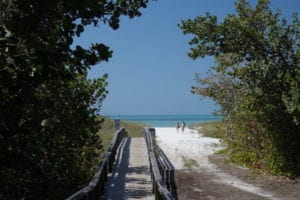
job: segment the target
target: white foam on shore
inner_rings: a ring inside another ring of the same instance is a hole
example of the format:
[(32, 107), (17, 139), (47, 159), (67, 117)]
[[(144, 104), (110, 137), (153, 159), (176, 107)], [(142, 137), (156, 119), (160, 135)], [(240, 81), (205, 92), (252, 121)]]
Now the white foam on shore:
[(229, 174), (224, 171), (222, 171), (215, 165), (209, 161), (208, 157), (224, 147), (219, 139), (207, 137), (205, 137), (201, 134), (198, 133), (198, 131), (187, 128), (182, 132), (181, 130), (177, 131), (175, 127), (156, 127), (156, 140), (158, 144), (170, 160), (174, 166), (176, 170), (185, 169), (184, 162), (191, 160), (196, 161), (197, 164), (192, 166), (193, 169), (199, 170), (203, 172), (207, 172), (211, 174), (215, 177), (213, 181), (221, 183), (235, 187), (245, 191), (249, 192), (268, 198), (273, 199), (272, 195), (255, 186), (238, 179), (238, 178)]

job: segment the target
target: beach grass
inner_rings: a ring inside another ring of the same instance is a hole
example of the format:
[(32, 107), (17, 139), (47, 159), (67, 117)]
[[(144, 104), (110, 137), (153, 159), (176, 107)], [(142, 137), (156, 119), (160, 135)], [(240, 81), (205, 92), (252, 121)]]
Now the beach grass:
[[(99, 129), (99, 134), (101, 138), (104, 151), (106, 151), (109, 146), (111, 142), (116, 129), (115, 130), (114, 120), (107, 117), (100, 117), (104, 119), (104, 121), (102, 125), (100, 131)], [(125, 128), (127, 132), (129, 137), (142, 137), (142, 134), (144, 129), (144, 125), (137, 123), (123, 121), (121, 120), (120, 126)]]
[(224, 136), (224, 123), (221, 121), (211, 121), (209, 122), (203, 122), (192, 125), (191, 128), (194, 129), (198, 130), (200, 133), (207, 137), (219, 138), (223, 138)]

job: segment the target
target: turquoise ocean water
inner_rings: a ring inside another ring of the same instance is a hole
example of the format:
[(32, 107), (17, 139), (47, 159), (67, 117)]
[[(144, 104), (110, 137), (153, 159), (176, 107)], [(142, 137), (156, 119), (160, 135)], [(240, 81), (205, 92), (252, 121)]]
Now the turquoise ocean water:
[(179, 122), (180, 124), (184, 121), (185, 122), (187, 127), (200, 122), (215, 121), (221, 120), (221, 117), (216, 116), (212, 115), (118, 115), (120, 116), (115, 115), (111, 115), (107, 117), (114, 119), (117, 117), (121, 120), (141, 123), (151, 127), (175, 127), (176, 123)]

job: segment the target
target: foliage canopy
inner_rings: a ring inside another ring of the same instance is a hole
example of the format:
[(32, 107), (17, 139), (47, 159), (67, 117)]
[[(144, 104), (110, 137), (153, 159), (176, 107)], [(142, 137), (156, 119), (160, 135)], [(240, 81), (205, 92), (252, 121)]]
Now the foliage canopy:
[(80, 46), (72, 46), (74, 37), (79, 37), (87, 25), (101, 26), (107, 24), (114, 29), (118, 29), (120, 16), (125, 15), (131, 18), (141, 15), (140, 9), (146, 7), (148, 0), (114, 0), (110, 1), (104, 0), (77, 1), (71, 0), (52, 0), (47, 2), (34, 0), (2, 0), (0, 4), (0, 153), (0, 199), (33, 199), (62, 198), (60, 189), (70, 188), (71, 190), (85, 183), (92, 173), (100, 154), (101, 146), (100, 138), (96, 134), (101, 124), (101, 120), (97, 117), (103, 100), (108, 92), (105, 90), (107, 75), (94, 80), (87, 80), (87, 72), (90, 67), (102, 61), (107, 61), (112, 56), (112, 52), (107, 45), (95, 43), (86, 49)]
[(224, 116), (227, 126), (227, 138), (231, 159), (238, 162), (242, 162), (254, 167), (267, 169), (276, 174), (299, 175), (300, 169), (300, 48), (300, 22), (295, 13), (290, 22), (281, 16), (280, 11), (272, 12), (269, 6), (270, 0), (259, 0), (255, 8), (251, 7), (250, 3), (245, 0), (239, 0), (235, 3), (237, 14), (229, 14), (222, 22), (218, 22), (217, 17), (209, 14), (197, 17), (193, 20), (189, 19), (184, 21), (179, 25), (185, 34), (191, 34), (195, 37), (188, 42), (192, 47), (189, 56), (193, 59), (214, 55), (217, 66), (213, 67), (206, 78), (197, 75), (196, 79), (199, 85), (192, 88), (191, 92), (213, 98), (221, 107), (220, 114)]

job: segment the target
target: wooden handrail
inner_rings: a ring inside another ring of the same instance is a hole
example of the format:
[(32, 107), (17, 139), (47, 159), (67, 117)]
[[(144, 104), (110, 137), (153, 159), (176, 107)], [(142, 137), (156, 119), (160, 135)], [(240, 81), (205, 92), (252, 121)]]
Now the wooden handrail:
[(112, 171), (113, 162), (114, 162), (116, 155), (117, 150), (123, 139), (127, 137), (127, 132), (126, 132), (125, 128), (121, 128), (115, 132), (114, 136), (110, 145), (107, 151), (103, 156), (100, 162), (99, 163), (98, 168), (94, 176), (90, 182), (89, 185), (83, 188), (72, 195), (65, 200), (100, 200), (102, 197), (104, 193), (105, 180), (107, 179), (107, 174)]
[(153, 191), (156, 200), (176, 200), (177, 198), (176, 184), (175, 183), (174, 172), (175, 170), (172, 164), (167, 157), (155, 142), (155, 129), (153, 128), (147, 128), (144, 130), (144, 134), (147, 146), (149, 157), (151, 174), (153, 185)]

